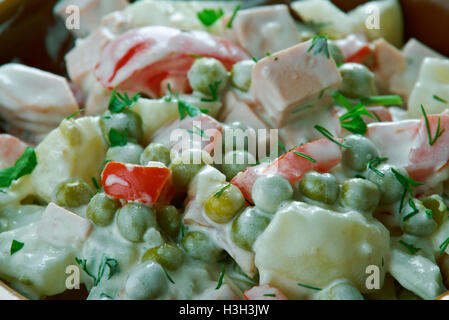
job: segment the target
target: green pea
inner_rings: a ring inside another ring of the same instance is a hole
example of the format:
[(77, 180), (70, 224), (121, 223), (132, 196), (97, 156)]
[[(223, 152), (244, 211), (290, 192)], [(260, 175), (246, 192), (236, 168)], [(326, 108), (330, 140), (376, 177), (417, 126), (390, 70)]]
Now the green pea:
[(431, 210), (432, 210), (433, 217), (439, 226), (440, 225), (446, 220), (448, 212), (448, 209), (442, 197), (436, 194), (429, 196), (420, 199), (425, 207)]
[(358, 135), (348, 135), (344, 140), (347, 145), (351, 146), (350, 148), (346, 148), (343, 152), (343, 164), (352, 169), (356, 171), (361, 172), (365, 170), (368, 162), (373, 159), (379, 156), (379, 153), (374, 143), (369, 139), (365, 137)]
[(170, 205), (159, 205), (155, 207), (156, 211), (157, 218), (157, 222), (162, 231), (168, 235), (172, 237), (176, 237), (179, 233), (182, 218), (180, 213), (174, 206)]
[(269, 174), (259, 177), (255, 182), (252, 188), (252, 198), (256, 206), (262, 210), (268, 212), (274, 213), (282, 202), (291, 199), (293, 196), (293, 189), (289, 181), (282, 177), (278, 175)]
[(252, 71), (255, 65), (256, 65), (255, 61), (251, 60), (245, 60), (237, 62), (235, 65), (234, 63), (231, 73), (231, 82), (233, 86), (243, 91), (248, 91), (250, 88), (252, 76)]
[(328, 47), (330, 54), (334, 60), (337, 66), (341, 66), (344, 62), (344, 57), (342, 52), (338, 46), (332, 41), (328, 41)]
[(222, 251), (215, 243), (206, 233), (199, 231), (194, 231), (186, 233), (181, 242), (181, 245), (188, 255), (195, 259), (209, 262), (212, 261), (217, 261)]
[(364, 300), (364, 298), (357, 288), (348, 280), (337, 280), (330, 285), (319, 292), (318, 292), (317, 296), (319, 300)]
[(229, 181), (233, 178), (239, 173), (243, 171), (247, 168), (256, 163), (256, 160), (253, 155), (246, 151), (238, 150), (236, 151), (231, 151), (225, 154), (223, 162), (219, 167), (220, 171), (225, 174), (227, 181)]
[(217, 190), (217, 192), (212, 194), (204, 203), (204, 211), (207, 216), (213, 221), (221, 224), (226, 223), (232, 220), (232, 219), (244, 205), (245, 200), (240, 190), (235, 186), (230, 184), (226, 186), (223, 186), (221, 190)]
[(339, 90), (344, 96), (355, 99), (359, 99), (365, 97), (371, 96), (377, 94), (377, 90), (375, 84), (375, 76), (368, 68), (361, 64), (355, 63), (344, 63), (339, 69), (343, 80)]
[(144, 235), (148, 228), (154, 227), (154, 229), (157, 225), (155, 212), (150, 208), (142, 204), (134, 203), (128, 203), (119, 210), (116, 221), (118, 229), (121, 235), (126, 239), (133, 242), (142, 242)]
[(170, 149), (168, 148), (164, 145), (160, 143), (152, 143), (147, 146), (143, 152), (140, 157), (140, 164), (145, 165), (149, 162), (151, 161), (155, 161), (160, 162), (166, 165), (167, 166), (169, 165), (171, 161), (170, 154)]
[(184, 163), (175, 163), (171, 165), (172, 179), (174, 185), (180, 188), (186, 189), (194, 177), (202, 168), (205, 164), (200, 164)]
[[(406, 233), (417, 236), (421, 237), (425, 237), (430, 235), (437, 229), (438, 225), (433, 216), (433, 212), (425, 207), (421, 201), (416, 199), (407, 199), (404, 201), (404, 205), (400, 213), (400, 226), (402, 230)], [(417, 209), (413, 208), (412, 203)]]
[(118, 131), (122, 135), (124, 135), (126, 129), (126, 135), (129, 140), (133, 140), (137, 142), (142, 138), (143, 134), (142, 124), (142, 120), (140, 116), (136, 113), (129, 110), (126, 110), (119, 113), (110, 113), (108, 110), (100, 119), (100, 127), (105, 138), (109, 143), (109, 134), (111, 129), (113, 128)]
[(362, 212), (371, 212), (375, 210), (379, 203), (380, 199), (380, 192), (376, 184), (370, 181), (363, 179), (355, 178), (347, 180), (343, 183), (341, 192), (343, 203), (346, 206), (352, 209)]
[(233, 221), (231, 229), (231, 237), (232, 241), (240, 247), (246, 250), (251, 251), (254, 243), (258, 237), (266, 228), (270, 222), (270, 219), (266, 216), (260, 213), (254, 208), (248, 208), (244, 211)]
[(310, 199), (328, 204), (332, 204), (337, 200), (339, 193), (339, 185), (334, 175), (327, 173), (321, 174), (317, 172), (311, 171), (306, 174), (300, 181), (299, 186), (300, 191), (308, 198)]
[(140, 145), (133, 143), (128, 143), (124, 146), (117, 146), (109, 148), (106, 154), (105, 160), (110, 161), (115, 161), (124, 163), (135, 164), (139, 164), (140, 157), (144, 149)]
[(78, 207), (82, 205), (87, 204), (94, 193), (91, 187), (84, 180), (77, 178), (72, 178), (59, 183), (56, 187), (53, 193), (53, 197), (52, 201), (58, 205), (66, 207)]
[(214, 86), (216, 82), (219, 83), (218, 91), (225, 88), (227, 84), (229, 76), (227, 71), (223, 65), (219, 60), (212, 58), (200, 58), (202, 59), (197, 59), (190, 69), (188, 73), (188, 77), (190, 85), (194, 91), (197, 91), (207, 95), (211, 94), (210, 86)]
[(151, 261), (138, 265), (130, 274), (125, 285), (125, 294), (128, 299), (137, 300), (151, 300), (162, 296), (168, 290), (168, 280), (162, 267), (157, 263)]
[(104, 193), (97, 193), (90, 201), (87, 207), (86, 212), (87, 217), (93, 222), (97, 225), (102, 226), (106, 226), (110, 224), (113, 220), (115, 213), (118, 209), (120, 205), (119, 200), (110, 198)]
[(376, 168), (379, 172), (376, 172), (372, 170), (368, 170), (367, 179), (376, 184), (380, 191), (381, 195), (380, 204), (391, 204), (397, 201), (401, 198), (404, 188), (399, 182), (391, 170), (393, 168), (407, 178), (408, 174), (406, 170), (402, 168), (397, 168), (387, 164), (385, 165), (381, 165)]
[(165, 243), (157, 247), (152, 248), (146, 251), (143, 256), (142, 259), (143, 262), (148, 261), (154, 261), (160, 264), (164, 268), (170, 270), (175, 270), (179, 268), (182, 264), (184, 260), (184, 255), (182, 251), (177, 247), (173, 245)]

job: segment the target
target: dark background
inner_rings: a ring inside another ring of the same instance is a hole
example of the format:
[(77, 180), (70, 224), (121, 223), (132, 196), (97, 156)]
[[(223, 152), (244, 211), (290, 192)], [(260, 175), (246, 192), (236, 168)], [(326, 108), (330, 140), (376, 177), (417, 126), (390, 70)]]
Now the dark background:
[[(57, 0), (2, 0), (0, 4), (0, 65), (14, 60), (32, 66), (52, 72), (65, 75), (64, 54), (73, 46), (74, 40), (61, 21), (57, 21), (53, 16), (52, 9)], [(449, 57), (449, 0), (400, 0), (403, 8), (405, 20), (405, 31), (406, 39), (414, 37)], [(362, 3), (367, 2), (366, 0), (332, 0), (343, 10), (347, 11)], [(269, 3), (279, 3), (292, 2), (288, 0), (281, 1), (265, 1)], [(49, 43), (52, 49), (47, 50)]]

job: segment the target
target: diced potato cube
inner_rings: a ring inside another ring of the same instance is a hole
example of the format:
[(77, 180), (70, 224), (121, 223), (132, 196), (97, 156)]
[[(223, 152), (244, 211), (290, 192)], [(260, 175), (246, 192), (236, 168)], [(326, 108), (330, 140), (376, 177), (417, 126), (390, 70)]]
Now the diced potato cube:
[(382, 260), (387, 258), (389, 251), (389, 232), (381, 223), (374, 219), (366, 217), (359, 213), (352, 211), (344, 213), (339, 213), (301, 202), (293, 202), (278, 211), (265, 231), (259, 237), (254, 245), (255, 257), (255, 262), (260, 274), (260, 283), (267, 283), (281, 290), (291, 299), (302, 299), (310, 296), (314, 290), (307, 289), (297, 284), (297, 282), (322, 288), (330, 284), (333, 280), (344, 278), (352, 282), (357, 289), (363, 293), (369, 292), (366, 286), (367, 274), (367, 267), (373, 265), (379, 267), (379, 281), (381, 287), (386, 272), (382, 266)]
[(42, 218), (39, 222), (38, 229), (37, 231), (40, 238), (57, 247), (69, 247), (80, 248), (89, 235), (92, 229), (92, 225), (90, 221), (75, 214), (51, 202), (44, 211)]
[(59, 127), (51, 132), (39, 145), (36, 149), (36, 154), (38, 163), (31, 175), (31, 182), (37, 194), (49, 203), (54, 189), (61, 181), (74, 177), (82, 178), (85, 182), (90, 183), (93, 187), (92, 178), (95, 178), (98, 182), (104, 160), (107, 148), (108, 147), (100, 129), (98, 117), (83, 117), (78, 119), (64, 120)]
[(385, 38), (390, 43), (399, 48), (403, 45), (404, 24), (402, 10), (399, 1), (395, 0), (384, 0), (382, 1), (371, 1), (364, 4), (349, 12), (348, 15), (353, 19), (357, 29), (363, 30), (370, 41), (381, 38)]
[[(409, 117), (418, 118), (422, 116), (421, 105), (422, 104), (428, 114), (438, 114), (449, 108), (449, 104), (443, 101), (449, 101), (449, 59), (429, 58), (425, 58), (422, 64), (417, 81), (410, 95), (408, 106), (408, 111)], [(443, 102), (435, 98), (436, 97), (442, 98)]]

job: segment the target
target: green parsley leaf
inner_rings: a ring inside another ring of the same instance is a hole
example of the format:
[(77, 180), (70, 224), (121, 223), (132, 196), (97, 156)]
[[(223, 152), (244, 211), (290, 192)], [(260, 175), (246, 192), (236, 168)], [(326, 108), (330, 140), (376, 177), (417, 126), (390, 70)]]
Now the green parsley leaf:
[(360, 103), (354, 107), (347, 112), (339, 118), (342, 128), (343, 128), (353, 133), (363, 135), (367, 132), (367, 126), (365, 122), (361, 116), (365, 115), (371, 118), (375, 119), (367, 110), (363, 104)]
[(191, 117), (194, 117), (199, 115), (202, 113), (206, 113), (209, 111), (207, 110), (202, 110), (197, 107), (191, 103), (179, 98), (179, 95), (178, 98), (178, 110), (180, 117), (181, 121), (182, 120), (186, 117), (186, 114)]
[(421, 248), (417, 248), (410, 244), (402, 240), (399, 240), (400, 245), (401, 244), (408, 249), (411, 254), (414, 254), (420, 250), (421, 250)]
[(276, 297), (276, 294), (264, 294), (264, 296), (271, 297)]
[(101, 189), (95, 177), (92, 177), (92, 182), (97, 191), (97, 192)]
[(12, 183), (14, 181), (28, 174), (32, 173), (37, 164), (37, 159), (36, 154), (33, 148), (27, 147), (24, 152), (15, 163), (16, 164), (12, 167), (7, 168), (0, 171), (0, 188), (9, 187)]
[(173, 284), (175, 284), (175, 282), (165, 269), (164, 267), (163, 270), (168, 280)]
[(311, 157), (303, 153), (302, 153), (295, 151), (293, 153), (298, 156), (302, 157), (314, 163), (318, 162), (317, 161)]
[(419, 211), (416, 206), (415, 202), (411, 199), (409, 199), (408, 202), (413, 211), (405, 216), (404, 215), (403, 221), (407, 221), (408, 220), (414, 216), (419, 213)]
[(401, 212), (403, 207), (403, 203), (407, 192), (412, 196), (413, 196), (413, 187), (419, 186), (423, 184), (415, 181), (412, 178), (406, 177), (401, 174), (396, 170), (393, 168), (390, 169), (394, 175), (398, 182), (402, 185), (404, 189), (400, 202), (399, 212)]
[(218, 10), (210, 9), (205, 9), (200, 12), (197, 13), (197, 16), (201, 23), (207, 27), (211, 26), (219, 19), (224, 15), (223, 9), (219, 8)]
[(227, 24), (227, 28), (229, 29), (232, 28), (232, 25), (235, 18), (237, 14), (241, 7), (239, 3), (235, 8), (234, 7), (233, 13), (230, 19)]
[(226, 269), (225, 268), (225, 264), (222, 264), (222, 271), (221, 271), (217, 286), (215, 289), (216, 290), (218, 290), (221, 286), (223, 282), (223, 280), (225, 273)]
[(10, 254), (11, 256), (22, 249), (23, 248), (25, 244), (19, 241), (15, 240), (13, 240), (11, 244), (10, 250)]
[(436, 131), (434, 138), (432, 138), (429, 121), (425, 110), (422, 104), (421, 105), (421, 110), (423, 114), (425, 121), (428, 137), (429, 145), (432, 146), (437, 140), (445, 131), (445, 128), (443, 128), (440, 132), (440, 122), (441, 118), (439, 117), (438, 116), (438, 121)]
[(448, 104), (448, 101), (436, 95), (433, 95), (433, 99), (435, 99), (435, 100), (445, 104)]
[(215, 195), (216, 198), (219, 198), (224, 191), (232, 185), (230, 183), (228, 184), (219, 190)]
[(375, 157), (374, 159), (370, 160), (367, 164), (367, 169), (371, 170), (376, 174), (382, 177), (384, 176), (384, 173), (378, 170), (376, 167), (383, 162), (388, 160), (388, 158), (383, 158)]
[(67, 119), (65, 120), (69, 120), (75, 117), (86, 110), (87, 109), (81, 109), (77, 111), (65, 118)]
[(127, 128), (124, 129), (123, 135), (117, 130), (113, 128), (112, 128), (109, 133), (109, 137), (110, 145), (111, 147), (120, 146), (125, 146), (127, 143)]
[(205, 138), (206, 139), (208, 139), (211, 138), (207, 135), (205, 133), (201, 128), (195, 125), (194, 128), (195, 130), (186, 129), (186, 131), (192, 134), (198, 135)]
[(328, 58), (329, 60), (330, 56), (328, 46), (328, 37), (326, 36), (315, 36), (312, 41), (312, 45), (309, 48), (307, 52), (312, 52), (314, 55), (321, 54)]
[(349, 110), (353, 109), (354, 106), (352, 104), (348, 99), (339, 92), (338, 91), (334, 91), (331, 95), (336, 103), (337, 103), (341, 106), (345, 107), (348, 111)]
[(391, 105), (402, 105), (403, 103), (403, 99), (398, 95), (384, 95), (382, 96), (372, 96), (363, 98), (360, 100), (362, 104), (367, 105), (384, 105), (382, 106)]
[(310, 289), (316, 290), (319, 291), (323, 289), (318, 287), (317, 287), (301, 283), (298, 282), (297, 285), (300, 286)]
[(254, 57), (252, 57), (252, 60), (256, 63), (258, 63), (258, 59)]
[(444, 241), (442, 241), (444, 242), (440, 244), (439, 248), (441, 249), (440, 251), (440, 255), (444, 255), (443, 254), (448, 246), (449, 244), (449, 237)]
[(112, 92), (108, 107), (109, 111), (112, 113), (118, 113), (123, 111), (124, 110), (132, 108), (137, 102), (140, 98), (140, 94), (136, 94), (131, 98), (129, 97), (127, 93), (123, 94), (118, 93), (115, 88)]
[(218, 90), (221, 81), (215, 81), (213, 85), (209, 84), (208, 86), (211, 96), (211, 98), (210, 99), (204, 98), (201, 99), (201, 101), (206, 102), (213, 102), (217, 101), (219, 97)]
[(88, 269), (87, 264), (87, 260), (85, 259), (81, 259), (77, 257), (75, 257), (75, 259), (79, 266), (85, 271), (87, 275), (93, 279), (94, 285), (95, 286), (97, 286), (100, 282), (104, 276), (105, 271), (107, 266), (109, 270), (108, 276), (108, 280), (115, 274), (117, 273), (119, 268), (119, 264), (117, 260), (106, 256), (103, 256), (97, 272), (97, 276), (93, 275), (93, 273)]
[(350, 145), (346, 145), (341, 143), (334, 139), (334, 136), (325, 128), (321, 126), (317, 125), (315, 125), (314, 128), (318, 131), (324, 136), (331, 141), (338, 145), (342, 147), (348, 148), (352, 147)]
[(286, 153), (287, 153), (287, 151), (284, 145), (279, 141), (278, 140), (278, 145), (283, 152)]

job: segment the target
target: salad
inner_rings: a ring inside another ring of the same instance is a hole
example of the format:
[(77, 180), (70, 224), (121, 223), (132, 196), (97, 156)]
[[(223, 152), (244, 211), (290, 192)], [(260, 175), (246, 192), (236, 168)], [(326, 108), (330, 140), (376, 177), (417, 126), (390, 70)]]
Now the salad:
[(78, 40), (65, 57), (68, 78), (14, 62), (0, 66), (0, 183), (0, 280), (0, 297), (8, 287), (31, 299), (43, 299), (70, 292), (78, 299), (145, 300), (161, 299), (274, 300), (301, 299), (346, 300), (380, 299), (385, 300), (434, 299), (444, 295), (449, 285), (449, 147), (449, 59), (413, 38), (404, 44), (402, 8), (397, 0), (370, 1), (345, 14), (328, 0), (293, 1), (290, 5), (249, 6), (239, 1), (91, 1), (61, 0), (54, 9)]

